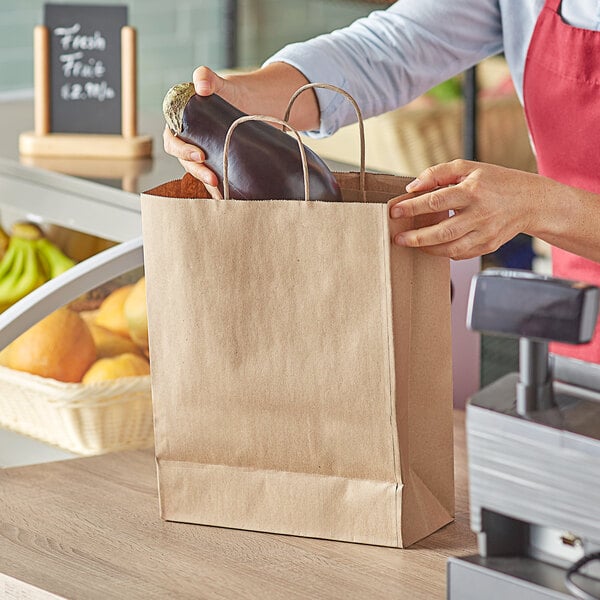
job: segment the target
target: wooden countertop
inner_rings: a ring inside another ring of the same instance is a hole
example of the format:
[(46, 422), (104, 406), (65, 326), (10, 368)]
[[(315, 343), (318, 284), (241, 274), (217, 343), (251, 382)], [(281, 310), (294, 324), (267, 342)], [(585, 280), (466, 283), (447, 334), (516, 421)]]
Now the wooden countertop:
[(151, 451), (136, 451), (0, 470), (0, 596), (11, 598), (60, 598), (93, 600), (170, 598), (183, 599), (233, 598), (240, 599), (381, 599), (404, 598), (430, 600), (445, 598), (447, 557), (476, 553), (476, 538), (469, 530), (464, 415), (462, 410), (455, 413), (456, 521), (409, 549), (404, 550), (168, 522), (159, 519), (154, 459)]

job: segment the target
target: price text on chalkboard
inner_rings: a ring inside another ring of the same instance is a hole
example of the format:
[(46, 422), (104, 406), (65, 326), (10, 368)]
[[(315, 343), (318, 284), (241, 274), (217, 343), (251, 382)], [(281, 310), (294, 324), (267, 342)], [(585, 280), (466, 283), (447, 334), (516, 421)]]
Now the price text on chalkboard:
[(58, 133), (86, 133), (121, 134), (121, 28), (127, 24), (127, 7), (122, 5), (110, 5), (44, 4), (44, 23), (48, 29), (50, 38), (50, 131)]

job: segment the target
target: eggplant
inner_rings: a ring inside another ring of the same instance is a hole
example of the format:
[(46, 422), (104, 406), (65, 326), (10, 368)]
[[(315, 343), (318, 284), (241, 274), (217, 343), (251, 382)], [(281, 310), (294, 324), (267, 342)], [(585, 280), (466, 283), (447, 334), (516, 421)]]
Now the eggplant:
[[(231, 137), (228, 155), (228, 174), (231, 199), (256, 200), (269, 199), (294, 200), (303, 199), (305, 195), (302, 164), (297, 139), (263, 121), (250, 121), (239, 124)], [(223, 195), (223, 152), (226, 135), (232, 123), (245, 114), (216, 94), (208, 96), (196, 95), (192, 82), (174, 85), (167, 93), (163, 103), (163, 112), (168, 126), (172, 133), (184, 141), (201, 148), (205, 154), (205, 163), (217, 176), (219, 181), (218, 188)], [(309, 175), (310, 199), (322, 201), (342, 201), (341, 192), (336, 179), (323, 160), (314, 152), (305, 146)]]

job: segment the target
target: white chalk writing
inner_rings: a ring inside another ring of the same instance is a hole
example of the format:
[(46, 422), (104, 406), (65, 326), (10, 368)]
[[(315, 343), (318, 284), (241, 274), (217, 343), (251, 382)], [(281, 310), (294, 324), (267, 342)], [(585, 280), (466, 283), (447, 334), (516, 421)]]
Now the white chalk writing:
[(99, 31), (95, 31), (92, 35), (79, 35), (81, 27), (80, 23), (76, 23), (70, 27), (59, 27), (54, 29), (54, 34), (60, 37), (60, 45), (63, 50), (95, 50), (104, 51), (106, 48), (106, 41)]
[(64, 84), (61, 88), (61, 97), (65, 100), (77, 100), (96, 99), (101, 102), (108, 99), (113, 99), (115, 96), (115, 90), (109, 86), (105, 80), (101, 82), (86, 82), (85, 84), (75, 83), (70, 83)]
[(83, 62), (84, 52), (76, 52), (74, 53), (60, 55), (59, 59), (63, 64), (62, 69), (65, 77), (79, 77), (89, 79), (96, 78), (100, 78), (105, 74), (106, 70), (102, 61), (91, 58), (87, 62)]
[(58, 57), (61, 64), (61, 69), (65, 78), (75, 78), (87, 80), (95, 80), (82, 83), (65, 83), (61, 88), (61, 97), (65, 100), (79, 100), (94, 99), (101, 102), (115, 97), (115, 91), (103, 78), (106, 73), (106, 68), (102, 60), (86, 56), (86, 51), (106, 51), (106, 40), (99, 31), (94, 31), (92, 35), (81, 34), (81, 26), (78, 22), (68, 27), (58, 27), (53, 30), (54, 35), (59, 37), (59, 44), (62, 52)]

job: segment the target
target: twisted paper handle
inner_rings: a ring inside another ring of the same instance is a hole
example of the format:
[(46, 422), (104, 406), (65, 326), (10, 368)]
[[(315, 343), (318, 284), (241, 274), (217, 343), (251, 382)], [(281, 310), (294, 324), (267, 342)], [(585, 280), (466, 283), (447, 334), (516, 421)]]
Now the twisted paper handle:
[(295, 101), (300, 94), (309, 89), (320, 88), (329, 90), (340, 94), (350, 101), (354, 108), (357, 116), (359, 129), (360, 141), (360, 167), (359, 182), (360, 190), (363, 202), (366, 202), (365, 177), (365, 141), (363, 116), (359, 106), (353, 97), (343, 89), (333, 85), (324, 83), (308, 83), (297, 90), (290, 99), (284, 117), (284, 121), (288, 121), (292, 107)]
[(285, 121), (270, 116), (262, 115), (247, 115), (237, 118), (231, 125), (227, 133), (224, 144), (223, 159), (223, 196), (225, 200), (230, 200), (230, 189), (228, 177), (228, 157), (230, 142), (233, 133), (237, 126), (244, 122), (251, 121), (262, 121), (277, 124), (291, 131), (297, 139), (300, 151), (303, 171), (303, 176), (305, 195), (305, 201), (310, 200), (309, 178), (307, 161), (305, 148), (297, 131)]

